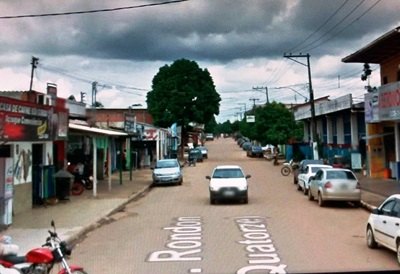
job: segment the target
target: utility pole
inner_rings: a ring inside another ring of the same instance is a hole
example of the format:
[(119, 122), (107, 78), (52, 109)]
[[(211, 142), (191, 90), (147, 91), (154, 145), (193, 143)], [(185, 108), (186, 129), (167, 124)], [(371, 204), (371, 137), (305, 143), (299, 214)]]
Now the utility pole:
[(261, 90), (265, 89), (266, 99), (266, 104), (269, 104), (268, 88), (267, 86), (266, 86), (264, 87), (253, 87), (253, 90), (261, 91)]
[(251, 98), (248, 100), (253, 101), (253, 110), (255, 107), (255, 101), (258, 101), (260, 99), (256, 98)]
[[(312, 131), (311, 137), (311, 141), (314, 142), (316, 141), (317, 133), (316, 133), (315, 112), (315, 108), (314, 97), (311, 78), (310, 58), (310, 54), (301, 54), (293, 55), (290, 53), (289, 55), (285, 54), (284, 55), (285, 58), (291, 59), (291, 60), (300, 64), (307, 67), (308, 69), (309, 90), (310, 103), (311, 113), (311, 133)], [(297, 60), (293, 59), (294, 58), (305, 58), (303, 57), (307, 58), (307, 62), (306, 64), (302, 63)]]
[(95, 107), (96, 105), (96, 100), (97, 88), (97, 84), (99, 84), (95, 81), (96, 82), (92, 82), (92, 107)]
[(32, 55), (32, 59), (31, 63), (32, 67), (31, 66), (31, 71), (30, 86), (29, 91), (32, 91), (33, 81), (34, 71), (37, 67), (39, 59), (40, 58), (37, 58), (33, 56)]

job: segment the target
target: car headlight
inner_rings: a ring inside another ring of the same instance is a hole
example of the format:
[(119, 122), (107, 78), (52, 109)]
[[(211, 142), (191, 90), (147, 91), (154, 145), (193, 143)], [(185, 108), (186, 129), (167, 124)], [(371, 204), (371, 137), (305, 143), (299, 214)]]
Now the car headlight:
[(243, 191), (245, 191), (249, 188), (247, 186), (243, 186), (238, 188), (240, 189), (238, 190)]

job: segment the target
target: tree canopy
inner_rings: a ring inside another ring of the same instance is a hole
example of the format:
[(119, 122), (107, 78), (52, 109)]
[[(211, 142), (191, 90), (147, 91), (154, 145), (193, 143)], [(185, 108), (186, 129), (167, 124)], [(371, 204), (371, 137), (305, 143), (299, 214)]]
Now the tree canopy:
[(247, 115), (255, 115), (255, 123), (247, 123), (244, 118), (240, 123), (240, 131), (243, 135), (248, 137), (253, 140), (256, 140), (263, 144), (275, 144), (273, 145), (288, 143), (294, 140), (301, 140), (303, 132), (303, 128), (302, 124), (295, 121), (292, 113), (282, 103), (273, 102), (261, 107), (257, 107), (247, 113)]
[(147, 104), (149, 113), (152, 115), (155, 125), (163, 127), (168, 127), (175, 122), (186, 127), (190, 121), (202, 124), (206, 124), (214, 121), (214, 115), (219, 115), (219, 103), (221, 99), (215, 88), (213, 80), (207, 69), (201, 69), (196, 62), (185, 59), (180, 59), (175, 61), (172, 65), (166, 65), (160, 68), (158, 72), (154, 77), (152, 83), (152, 89), (147, 95)]

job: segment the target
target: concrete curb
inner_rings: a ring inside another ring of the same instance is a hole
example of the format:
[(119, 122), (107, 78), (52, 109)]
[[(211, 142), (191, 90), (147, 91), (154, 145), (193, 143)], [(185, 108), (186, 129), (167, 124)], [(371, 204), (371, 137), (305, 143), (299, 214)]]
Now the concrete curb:
[(361, 201), (361, 206), (365, 209), (370, 212), (373, 212), (371, 211), (377, 207), (372, 205), (371, 205), (363, 201)]
[(110, 222), (110, 216), (111, 216), (117, 212), (122, 210), (127, 204), (137, 199), (146, 194), (150, 191), (152, 185), (148, 185), (137, 192), (129, 196), (126, 200), (122, 202), (118, 205), (111, 209), (105, 214), (92, 223), (83, 227), (78, 231), (74, 233), (70, 236), (65, 239), (68, 245), (72, 246), (72, 247), (79, 243), (84, 236), (88, 233), (105, 224)]

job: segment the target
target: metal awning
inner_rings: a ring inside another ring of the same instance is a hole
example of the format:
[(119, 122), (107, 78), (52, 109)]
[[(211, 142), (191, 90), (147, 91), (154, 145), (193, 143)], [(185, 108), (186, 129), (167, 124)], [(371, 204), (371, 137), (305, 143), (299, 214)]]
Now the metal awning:
[(400, 52), (400, 27), (397, 27), (380, 37), (361, 49), (350, 55), (342, 59), (342, 62), (347, 63), (370, 63), (381, 64), (396, 55)]
[(117, 136), (128, 136), (128, 134), (124, 132), (112, 130), (93, 127), (82, 125), (71, 123), (69, 123), (69, 128), (74, 130), (78, 130), (93, 134), (98, 135)]

